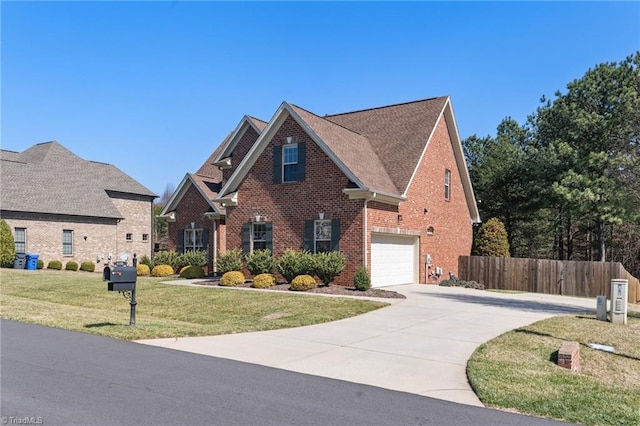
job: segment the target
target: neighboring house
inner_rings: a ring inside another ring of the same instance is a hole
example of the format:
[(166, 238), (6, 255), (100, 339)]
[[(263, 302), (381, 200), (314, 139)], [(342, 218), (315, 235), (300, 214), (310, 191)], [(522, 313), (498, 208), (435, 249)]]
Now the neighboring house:
[[(220, 187), (210, 193), (201, 190), (216, 218), (218, 236), (216, 251), (239, 248), (246, 252), (260, 248), (270, 248), (276, 257), (288, 248), (313, 251), (341, 250), (347, 258), (347, 267), (334, 282), (351, 286), (357, 266), (365, 265), (371, 273), (373, 287), (398, 284), (437, 282), (441, 275), (457, 274), (458, 256), (471, 253), (473, 225), (480, 220), (450, 100), (447, 96), (424, 100), (340, 114), (319, 116), (285, 101), (263, 129), (253, 125), (250, 117), (244, 117), (237, 129), (226, 139), (209, 161), (223, 172)], [(163, 213), (175, 212), (177, 221), (183, 204), (176, 202)], [(197, 185), (195, 179), (191, 180), (180, 187)], [(189, 188), (181, 190), (185, 199)], [(179, 227), (186, 228), (187, 219)]]
[(156, 195), (113, 165), (84, 160), (55, 141), (37, 144), (20, 153), (0, 149), (0, 214), (13, 230), (17, 253), (37, 253), (45, 265), (52, 260), (60, 260), (64, 264), (72, 259), (79, 264), (84, 261), (105, 262), (108, 255), (112, 254), (114, 260), (125, 252), (131, 257), (135, 253), (140, 258), (144, 255), (151, 256), (153, 212), (152, 203)]

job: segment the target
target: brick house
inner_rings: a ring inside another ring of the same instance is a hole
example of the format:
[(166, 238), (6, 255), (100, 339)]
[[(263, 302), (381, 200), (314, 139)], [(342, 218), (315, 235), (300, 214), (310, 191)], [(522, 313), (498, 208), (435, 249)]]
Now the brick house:
[[(407, 283), (434, 283), (450, 272), (457, 274), (457, 256), (470, 254), (474, 224), (480, 221), (449, 96), (339, 114), (320, 116), (286, 102), (282, 103), (270, 121), (262, 127), (252, 126), (250, 117), (245, 117), (204, 165), (219, 168), (216, 191), (206, 194), (210, 202), (209, 208), (216, 211), (217, 250), (241, 248), (246, 252), (259, 248), (270, 248), (276, 257), (288, 248), (316, 251), (341, 250), (347, 258), (347, 267), (334, 283), (351, 286), (357, 266), (365, 264), (371, 274), (373, 287)], [(184, 200), (197, 181), (190, 178), (189, 188), (182, 190)], [(182, 210), (180, 203), (174, 203), (165, 213)], [(177, 227), (186, 227), (187, 219)]]
[(188, 250), (206, 250), (208, 254), (207, 270), (211, 272), (215, 271), (215, 263), (218, 253), (226, 250), (225, 208), (215, 201), (224, 181), (228, 179), (239, 163), (255, 142), (267, 123), (253, 117), (245, 116), (233, 132), (232, 131), (195, 173), (187, 173), (175, 190), (158, 217), (168, 221), (168, 232), (169, 238), (168, 249), (182, 253)]
[(125, 253), (131, 256), (135, 253), (140, 257), (151, 256), (153, 212), (152, 203), (156, 195), (113, 165), (85, 160), (77, 156), (56, 141), (37, 144), (21, 153), (0, 149), (1, 173), (0, 200), (0, 213), (13, 231), (17, 253), (37, 253), (45, 265), (52, 260), (84, 262), (102, 260), (110, 253), (115, 257)]

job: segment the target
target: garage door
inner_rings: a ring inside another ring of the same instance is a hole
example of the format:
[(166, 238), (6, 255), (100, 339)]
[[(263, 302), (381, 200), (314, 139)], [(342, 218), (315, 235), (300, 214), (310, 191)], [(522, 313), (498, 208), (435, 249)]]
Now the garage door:
[(383, 286), (416, 283), (417, 281), (417, 274), (418, 238), (390, 235), (373, 234), (371, 242), (371, 273), (372, 287), (379, 287)]

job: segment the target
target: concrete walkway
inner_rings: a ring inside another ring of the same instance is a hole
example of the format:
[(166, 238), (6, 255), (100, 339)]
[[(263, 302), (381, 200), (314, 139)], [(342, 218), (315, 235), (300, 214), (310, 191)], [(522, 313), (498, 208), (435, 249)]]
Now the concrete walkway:
[(527, 293), (510, 294), (426, 285), (404, 285), (388, 288), (406, 295), (407, 299), (379, 299), (393, 303), (387, 307), (355, 317), (329, 323), (290, 329), (216, 336), (144, 340), (140, 343), (241, 361), (303, 373), (359, 383), (471, 405), (483, 406), (469, 386), (466, 375), (466, 362), (479, 345), (505, 332), (552, 316), (584, 312), (595, 312), (596, 302), (594, 298), (579, 298)]

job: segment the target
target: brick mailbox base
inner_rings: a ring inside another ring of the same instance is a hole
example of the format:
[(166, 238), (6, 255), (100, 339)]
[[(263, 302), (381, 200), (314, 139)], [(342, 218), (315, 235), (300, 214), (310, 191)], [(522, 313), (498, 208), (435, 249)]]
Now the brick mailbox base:
[(568, 369), (573, 372), (580, 372), (580, 346), (578, 342), (564, 342), (561, 346), (558, 352), (558, 357), (557, 362), (558, 366)]

